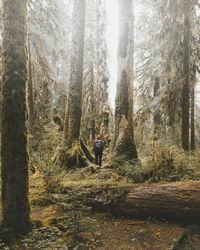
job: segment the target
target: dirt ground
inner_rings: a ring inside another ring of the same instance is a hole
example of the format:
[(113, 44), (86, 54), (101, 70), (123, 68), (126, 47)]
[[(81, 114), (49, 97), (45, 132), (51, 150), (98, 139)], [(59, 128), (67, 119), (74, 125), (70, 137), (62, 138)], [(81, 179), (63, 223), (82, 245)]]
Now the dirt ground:
[(114, 223), (110, 221), (101, 222), (102, 242), (103, 245), (101, 249), (156, 249), (172, 249), (175, 243), (183, 232), (183, 228), (176, 225), (160, 222), (139, 221), (127, 219), (117, 219)]
[[(187, 230), (187, 227), (183, 225), (179, 225), (166, 221), (159, 221), (154, 218), (149, 218), (146, 220), (138, 220), (122, 217), (116, 218), (104, 213), (99, 213), (93, 214), (92, 212), (89, 216), (82, 214), (81, 217), (85, 218), (88, 223), (93, 230), (93, 232), (97, 232), (98, 237), (91, 238), (90, 240), (98, 244), (94, 244), (94, 249), (100, 249), (104, 250), (108, 249), (147, 249), (152, 250), (163, 249), (200, 249), (200, 238), (199, 232), (194, 232), (183, 240), (181, 241)], [(68, 216), (63, 208), (62, 203), (61, 208), (59, 205), (55, 205), (55, 207), (50, 206), (45, 209), (41, 210), (41, 206), (37, 206), (32, 209), (32, 216), (36, 218), (48, 219), (48, 216), (60, 217), (64, 217)], [(33, 175), (32, 182), (38, 184), (40, 188), (41, 194), (46, 191), (41, 189), (41, 185), (37, 180), (37, 174)], [(31, 192), (33, 198), (34, 193), (38, 193), (38, 189), (37, 185), (32, 185)], [(39, 178), (41, 181), (41, 177), (39, 174)], [(83, 245), (80, 249), (85, 247)], [(52, 208), (50, 213), (50, 207)], [(180, 244), (176, 243), (180, 242)]]
[(24, 237), (10, 243), (0, 242), (0, 249), (8, 250), (23, 249), (50, 249), (54, 250), (59, 249), (92, 249), (107, 250), (122, 249), (126, 250), (131, 249), (165, 250), (170, 249), (192, 249), (196, 250), (200, 249), (200, 235), (198, 230), (190, 230), (185, 226), (176, 224), (166, 221), (159, 221), (154, 218), (149, 218), (146, 220), (139, 220), (122, 217), (114, 217), (107, 213), (96, 213), (90, 212), (85, 214), (71, 211), (69, 205), (62, 201), (57, 203), (51, 201), (46, 192), (44, 181), (40, 173), (37, 172), (31, 176), (30, 182), (31, 216), (32, 220), (37, 221), (33, 231)]

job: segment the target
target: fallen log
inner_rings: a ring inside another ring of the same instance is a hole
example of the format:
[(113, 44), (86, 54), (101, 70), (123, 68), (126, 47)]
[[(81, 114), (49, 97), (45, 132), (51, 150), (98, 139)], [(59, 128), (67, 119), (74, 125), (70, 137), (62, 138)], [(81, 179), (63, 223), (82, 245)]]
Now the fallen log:
[(131, 189), (120, 203), (120, 213), (139, 218), (150, 217), (165, 218), (168, 220), (193, 223), (200, 224), (200, 182), (188, 182), (184, 183), (157, 184), (139, 185)]

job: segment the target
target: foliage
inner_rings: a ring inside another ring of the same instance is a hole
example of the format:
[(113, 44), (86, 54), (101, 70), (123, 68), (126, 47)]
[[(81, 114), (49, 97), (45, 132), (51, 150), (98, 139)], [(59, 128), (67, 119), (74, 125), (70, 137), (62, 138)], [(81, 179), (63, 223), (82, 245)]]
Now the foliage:
[(158, 141), (151, 143), (148, 148), (149, 148), (145, 153), (147, 156), (143, 158), (142, 162), (143, 168), (143, 175), (148, 182), (154, 182), (163, 181), (165, 182), (178, 181), (199, 180), (200, 177), (199, 172), (200, 167), (199, 158), (199, 152), (188, 154), (182, 150), (175, 146), (170, 146), (172, 145), (164, 143), (159, 140)]
[(68, 46), (70, 37), (70, 23), (71, 17), (69, 12), (66, 10), (70, 8), (70, 1), (63, 1), (47, 0), (45, 1), (29, 1), (29, 42), (31, 50), (31, 62), (32, 78), (34, 94), (35, 111), (37, 123), (43, 124), (51, 119), (51, 112), (52, 106), (59, 104), (58, 110), (62, 115), (62, 119), (64, 114), (65, 103), (67, 76), (69, 48)]
[[(48, 123), (44, 128), (44, 135), (37, 150), (37, 154), (34, 150), (31, 156), (32, 164), (44, 174), (48, 191), (64, 192), (68, 187), (72, 187), (76, 189), (76, 193), (80, 189), (87, 187), (97, 190), (102, 190), (106, 187), (116, 185), (116, 189), (121, 186), (129, 185), (132, 183), (157, 182), (165, 182), (191, 180), (200, 180), (200, 175), (199, 150), (195, 153), (191, 154), (187, 154), (178, 148), (169, 144), (165, 143), (161, 140), (154, 141), (153, 143), (149, 143), (148, 147), (140, 148), (139, 155), (141, 162), (138, 160), (129, 160), (126, 158), (114, 156), (104, 157), (103, 168), (87, 162), (84, 157), (83, 164), (78, 161), (77, 156), (80, 155), (80, 146), (74, 145), (74, 147), (66, 154), (61, 142), (63, 133), (55, 123)], [(71, 166), (78, 164), (82, 168), (71, 168)], [(62, 150), (64, 154), (60, 154)]]
[[(108, 61), (108, 55), (107, 46), (105, 41), (106, 21), (105, 9), (104, 8), (105, 1), (103, 0), (95, 1), (97, 0), (87, 1), (85, 36), (84, 59), (83, 91), (82, 118), (82, 135), (85, 142), (91, 144), (95, 138), (95, 134), (101, 134), (106, 141), (110, 135), (110, 128), (112, 121), (111, 116), (112, 116), (108, 102), (108, 85), (109, 77), (107, 61)], [(109, 111), (108, 117), (106, 119), (104, 115), (105, 110)], [(109, 126), (103, 121), (110, 122)]]
[[(136, 26), (135, 37), (135, 58), (136, 84), (137, 82), (136, 91), (138, 110), (139, 110), (136, 116), (137, 123), (143, 124), (145, 120), (150, 121), (152, 115), (160, 114), (162, 122), (162, 125), (169, 128), (169, 133), (164, 135), (167, 138), (174, 137), (175, 141), (178, 137), (174, 128), (179, 127), (181, 114), (182, 82), (183, 84), (183, 61), (184, 49), (183, 45), (184, 25), (183, 11), (184, 7), (184, 1), (165, 1), (161, 0), (153, 1), (142, 1), (138, 0), (135, 4), (137, 7), (138, 13), (136, 13), (135, 28)], [(197, 1), (189, 1), (192, 9), (191, 24), (191, 55), (190, 59), (191, 67), (191, 75), (193, 74), (192, 70), (194, 66), (199, 61), (198, 57), (199, 45), (197, 42), (199, 38), (199, 33), (196, 28), (198, 26)], [(156, 96), (153, 96), (153, 89), (156, 78), (159, 78), (160, 86), (159, 90)], [(145, 130), (146, 134), (152, 131)], [(192, 88), (194, 83), (190, 84)]]
[(32, 137), (29, 139), (30, 149), (30, 155), (31, 167), (34, 168), (42, 173), (46, 182), (46, 187), (50, 186), (51, 181), (51, 177), (55, 178), (55, 182), (56, 182), (56, 178), (62, 170), (59, 168), (55, 168), (54, 164), (52, 162), (52, 158), (57, 151), (59, 150), (62, 140), (63, 133), (60, 129), (58, 125), (53, 122), (50, 122), (43, 127), (42, 136), (43, 134), (42, 138), (40, 138), (41, 134), (39, 133), (38, 132), (38, 137)]

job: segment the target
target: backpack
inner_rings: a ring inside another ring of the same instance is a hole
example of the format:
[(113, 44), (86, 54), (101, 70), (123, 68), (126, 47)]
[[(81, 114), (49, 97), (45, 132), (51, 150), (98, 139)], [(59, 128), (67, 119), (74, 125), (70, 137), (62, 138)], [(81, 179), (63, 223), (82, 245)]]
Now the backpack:
[(95, 150), (99, 150), (97, 151), (103, 150), (103, 144), (102, 140), (95, 140)]

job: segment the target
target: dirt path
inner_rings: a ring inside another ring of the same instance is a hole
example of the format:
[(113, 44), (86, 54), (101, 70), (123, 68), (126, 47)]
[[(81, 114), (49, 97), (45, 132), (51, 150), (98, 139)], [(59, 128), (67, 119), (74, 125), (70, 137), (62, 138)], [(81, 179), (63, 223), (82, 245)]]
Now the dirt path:
[[(80, 225), (79, 225), (81, 233), (77, 231), (77, 234), (81, 234), (86, 243), (90, 248), (97, 249), (147, 249), (151, 250), (162, 249), (172, 249), (183, 234), (185, 229), (184, 227), (165, 221), (157, 221), (154, 219), (149, 218), (149, 220), (144, 221), (121, 218), (114, 218), (106, 214), (90, 214), (85, 215), (81, 212), (80, 219), (83, 224), (87, 224), (86, 230), (82, 230)], [(31, 193), (33, 200), (33, 196), (37, 196), (35, 204), (39, 204), (32, 209), (32, 216), (38, 219), (46, 220), (48, 221), (50, 217), (70, 219), (69, 216), (74, 217), (69, 212), (65, 204), (61, 203), (61, 205), (55, 204), (44, 206), (42, 210), (41, 204), (46, 202), (45, 189), (40, 188), (45, 186), (38, 182), (42, 181), (41, 176), (36, 174), (32, 181)], [(193, 242), (193, 246), (200, 248), (200, 243), (195, 235)], [(77, 244), (80, 244), (79, 249), (88, 249), (81, 244), (77, 238)], [(60, 237), (61, 239), (67, 232), (61, 233)], [(38, 196), (38, 189), (40, 191), (40, 195)], [(181, 244), (184, 250), (184, 243)], [(185, 246), (185, 249), (190, 249)]]
[(139, 221), (127, 219), (117, 219), (114, 223), (111, 221), (105, 221), (102, 225), (102, 237), (103, 247), (100, 249), (150, 249), (148, 250), (155, 249), (172, 249), (172, 248), (177, 240), (183, 232), (183, 228), (176, 225), (162, 222)]
[[(62, 200), (57, 203), (51, 200), (45, 189), (45, 183), (40, 173), (38, 171), (30, 177), (30, 196), (32, 208), (31, 211), (31, 218), (37, 222), (33, 231), (25, 237), (9, 244), (0, 242), (0, 249), (30, 249), (34, 250), (41, 249), (53, 250), (60, 249), (85, 249), (114, 250), (122, 249), (126, 250), (131, 249), (165, 250), (170, 249), (200, 249), (199, 233), (195, 231), (187, 235), (183, 226), (178, 225), (164, 221), (156, 221), (155, 219), (141, 220), (134, 220), (121, 217), (116, 218), (104, 213), (93, 213), (89, 211), (85, 213), (79, 210), (73, 211), (71, 204), (66, 203)], [(176, 244), (176, 242), (180, 242), (178, 248), (173, 248)]]

